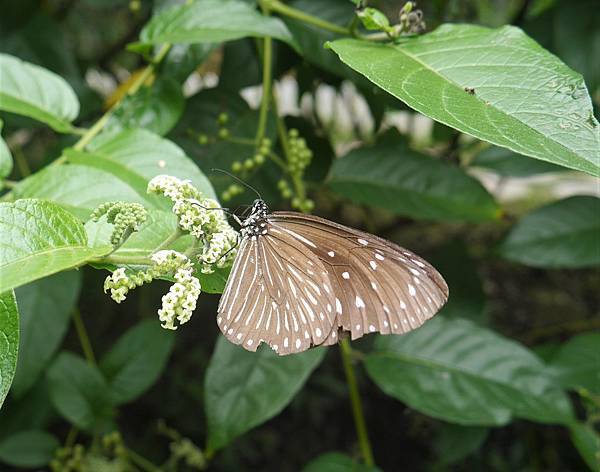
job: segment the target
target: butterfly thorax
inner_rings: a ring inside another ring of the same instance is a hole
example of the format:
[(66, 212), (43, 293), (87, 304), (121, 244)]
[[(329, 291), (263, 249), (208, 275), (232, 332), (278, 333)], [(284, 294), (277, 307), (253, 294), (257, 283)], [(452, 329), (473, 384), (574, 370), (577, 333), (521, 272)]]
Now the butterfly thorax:
[(254, 202), (249, 216), (243, 221), (241, 231), (242, 237), (248, 237), (257, 236), (267, 233), (265, 220), (269, 211), (268, 207), (263, 200), (257, 199)]

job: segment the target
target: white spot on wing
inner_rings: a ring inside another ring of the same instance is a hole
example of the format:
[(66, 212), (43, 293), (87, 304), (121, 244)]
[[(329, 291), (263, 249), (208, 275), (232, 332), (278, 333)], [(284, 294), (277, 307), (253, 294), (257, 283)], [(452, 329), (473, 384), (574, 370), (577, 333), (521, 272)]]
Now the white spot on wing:
[(315, 331), (316, 336), (320, 338), (322, 334), (322, 333), (321, 329), (317, 327)]
[(334, 257), (335, 256), (335, 252), (333, 251), (329, 251), (328, 254), (330, 257)]
[(409, 284), (408, 286), (409, 290), (409, 294), (413, 297), (417, 296), (416, 295), (416, 291), (413, 285)]
[(342, 314), (342, 306), (340, 301), (337, 297), (336, 300), (336, 309), (337, 313)]
[(342, 276), (345, 279), (349, 279), (350, 277), (349, 273), (348, 272), (344, 272), (343, 271)]
[(371, 260), (369, 263), (369, 264), (374, 271), (377, 267), (377, 263), (375, 261)]
[(356, 298), (355, 303), (357, 308), (364, 308), (365, 306), (364, 302), (361, 297), (357, 295)]
[(368, 241), (365, 240), (361, 238), (360, 237), (357, 241), (361, 244), (366, 246), (367, 244), (368, 246)]
[(376, 331), (376, 327), (374, 325), (370, 325), (369, 327), (369, 331), (371, 332), (375, 332)]
[(375, 253), (375, 258), (381, 261), (382, 261), (386, 258), (384, 256), (378, 253)]
[(298, 339), (296, 341), (296, 349), (299, 349), (301, 345), (301, 341), (302, 340)]

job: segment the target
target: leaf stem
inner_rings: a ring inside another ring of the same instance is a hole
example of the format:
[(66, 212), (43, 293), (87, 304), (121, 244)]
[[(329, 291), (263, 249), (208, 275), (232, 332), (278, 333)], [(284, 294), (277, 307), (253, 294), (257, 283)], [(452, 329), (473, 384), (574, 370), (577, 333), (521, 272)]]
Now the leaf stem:
[(160, 472), (162, 468), (160, 468), (154, 464), (149, 460), (127, 447), (127, 455), (135, 465), (144, 471), (151, 472)]
[(300, 10), (284, 4), (278, 0), (259, 0), (259, 4), (263, 7), (291, 18), (296, 19), (305, 23), (311, 24), (320, 28), (337, 34), (350, 35), (351, 31), (347, 28), (338, 25), (322, 19), (306, 13)]
[[(269, 37), (265, 37), (263, 41), (263, 66), (262, 89), (262, 95), (259, 114), (259, 119), (255, 143), (256, 141), (256, 146), (260, 146), (265, 134), (269, 108), (269, 104), (271, 97), (272, 73), (271, 74), (272, 58), (272, 39)], [(264, 13), (267, 13), (266, 8)]]
[(364, 461), (367, 466), (374, 466), (374, 460), (366, 426), (366, 424), (354, 369), (352, 362), (352, 349), (349, 340), (346, 338), (341, 341), (340, 345), (343, 364), (346, 376), (355, 424), (361, 452)]
[(181, 237), (184, 233), (178, 226), (177, 229), (166, 239), (153, 250), (154, 253), (166, 248), (172, 243)]
[(89, 364), (96, 365), (96, 360), (87, 331), (84, 324), (82, 319), (81, 314), (78, 308), (74, 308), (72, 314), (73, 319), (76, 330), (80, 343), (82, 349), (85, 357)]

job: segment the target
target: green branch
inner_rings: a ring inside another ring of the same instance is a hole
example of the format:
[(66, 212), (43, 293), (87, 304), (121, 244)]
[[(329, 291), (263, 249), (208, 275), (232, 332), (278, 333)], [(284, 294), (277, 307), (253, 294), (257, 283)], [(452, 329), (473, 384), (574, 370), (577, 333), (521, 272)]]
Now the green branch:
[(83, 351), (85, 357), (89, 364), (96, 365), (96, 360), (87, 331), (83, 322), (79, 309), (75, 308), (72, 313), (73, 320), (80, 344)]
[(341, 341), (340, 345), (342, 358), (348, 386), (354, 419), (362, 457), (366, 465), (370, 466), (374, 466), (374, 459), (367, 431), (366, 424), (359, 392), (353, 365), (352, 364), (352, 349), (350, 345), (350, 341), (346, 338)]
[(318, 27), (331, 32), (344, 35), (351, 35), (350, 29), (338, 25), (306, 13), (298, 9), (288, 6), (277, 0), (259, 0), (259, 3), (263, 9), (271, 10), (280, 14)]
[(259, 114), (259, 118), (256, 137), (256, 146), (260, 146), (265, 134), (271, 95), (272, 75), (271, 71), (272, 67), (272, 39), (269, 37), (265, 37), (263, 41), (263, 67), (262, 90), (262, 95)]

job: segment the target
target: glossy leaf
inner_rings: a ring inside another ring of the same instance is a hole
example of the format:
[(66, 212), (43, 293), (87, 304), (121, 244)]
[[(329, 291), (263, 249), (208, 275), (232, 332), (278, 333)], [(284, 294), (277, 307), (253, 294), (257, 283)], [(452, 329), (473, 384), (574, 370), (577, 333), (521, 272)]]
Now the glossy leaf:
[(595, 394), (600, 394), (600, 333), (586, 333), (573, 337), (561, 345), (558, 351), (552, 358), (549, 364), (550, 369), (557, 377), (560, 384), (566, 388), (583, 388)]
[(404, 140), (399, 139), (394, 133), (385, 136), (377, 145), (353, 150), (345, 156), (334, 161), (329, 178), (329, 186), (336, 192), (356, 202), (386, 209), (400, 215), (405, 215), (417, 219), (483, 221), (497, 218), (499, 210), (492, 197), (479, 182), (457, 167), (409, 149)]
[(575, 422), (569, 426), (571, 439), (576, 448), (585, 462), (590, 468), (590, 470), (594, 472), (598, 470), (598, 466), (600, 462), (600, 436), (593, 428), (583, 423)]
[(141, 196), (126, 183), (109, 173), (99, 169), (83, 165), (69, 164), (70, 165), (48, 166), (18, 183), (14, 190), (14, 198), (36, 198), (53, 202), (82, 220), (88, 220), (94, 208), (105, 202), (118, 200), (139, 203), (146, 206), (150, 204), (146, 198)]
[(527, 265), (537, 267), (562, 267), (573, 268), (594, 266), (600, 264), (600, 240), (598, 236), (600, 232), (600, 198), (589, 196), (575, 196), (551, 204), (538, 209), (524, 216), (514, 227), (500, 246), (500, 254), (507, 259)]
[(276, 18), (264, 16), (246, 2), (238, 0), (201, 0), (189, 4), (172, 7), (161, 12), (154, 16), (141, 32), (141, 42), (156, 44), (168, 42), (173, 43), (214, 43), (237, 39), (248, 36), (259, 37), (268, 36), (291, 43), (293, 38), (282, 21)]
[(221, 448), (238, 436), (278, 414), (292, 399), (301, 388), (311, 373), (320, 363), (325, 353), (324, 349), (313, 349), (301, 354), (280, 357), (264, 345), (255, 353), (250, 352), (229, 342), (220, 336), (206, 373), (205, 382), (205, 410), (208, 422), (208, 448), (213, 451)]
[(62, 132), (70, 132), (72, 128), (71, 121), (75, 119), (79, 112), (79, 102), (71, 87), (64, 79), (48, 70), (6, 54), (0, 54), (0, 109), (29, 117), (45, 123), (57, 131)]
[(463, 459), (478, 450), (485, 441), (488, 436), (490, 429), (483, 427), (465, 426), (453, 424), (442, 424), (434, 443), (434, 447), (436, 454), (436, 463), (442, 466), (447, 466), (455, 463)]
[(88, 247), (86, 233), (82, 223), (67, 211), (50, 202), (38, 200), (29, 199), (8, 203), (0, 203), (0, 233), (3, 237), (0, 243), (0, 293), (63, 270), (79, 266), (94, 257), (98, 257), (111, 251), (110, 245), (94, 248)]
[(517, 28), (509, 26), (493, 29), (470, 25), (448, 25), (440, 27), (431, 33), (393, 45), (350, 39), (336, 40), (329, 44), (341, 60), (379, 86), (421, 113), (465, 133), (525, 155), (600, 176), (600, 126), (593, 115), (591, 101), (584, 84), (583, 78), (541, 47)]
[(54, 457), (54, 453), (60, 446), (59, 441), (52, 435), (44, 431), (38, 430), (26, 430), (14, 434), (0, 441), (0, 461), (18, 467), (34, 468), (46, 466)]
[(565, 168), (551, 163), (539, 160), (529, 159), (525, 156), (520, 155), (513, 152), (508, 149), (493, 146), (476, 155), (469, 165), (472, 167), (481, 168), (492, 171), (501, 176), (508, 177), (527, 177), (535, 175), (549, 173), (565, 171)]
[(366, 365), (369, 375), (383, 391), (425, 414), (454, 423), (466, 425), (504, 425), (514, 416), (546, 423), (564, 423), (570, 421), (573, 415), (567, 395), (555, 385), (552, 377), (544, 371), (544, 364), (531, 352), (516, 343), (465, 320), (448, 320), (438, 316), (417, 330), (401, 336), (381, 336), (377, 339), (374, 351), (366, 357)]
[(20, 334), (19, 357), (12, 389), (13, 396), (20, 397), (34, 385), (42, 371), (56, 351), (61, 343), (69, 325), (72, 311), (78, 298), (81, 285), (81, 276), (79, 272), (71, 271), (56, 274), (18, 288), (16, 292), (20, 314)]
[(100, 371), (80, 357), (69, 352), (61, 352), (47, 371), (47, 375), (50, 397), (55, 408), (63, 417), (78, 427), (83, 429), (90, 430), (100, 426), (112, 415), (112, 405), (110, 401), (110, 390)]
[(17, 360), (19, 343), (19, 315), (15, 296), (12, 290), (0, 294), (0, 408), (1, 408), (12, 383), (17, 364)]
[(302, 470), (302, 472), (378, 472), (382, 470), (374, 466), (368, 466), (357, 462), (343, 453), (331, 452), (323, 454), (310, 462)]
[[(146, 130), (137, 129), (123, 132), (108, 139), (101, 139), (92, 143), (91, 149), (93, 156), (88, 160), (81, 160), (77, 162), (92, 166), (98, 157), (104, 161), (110, 161), (110, 166), (98, 165), (104, 169), (115, 174), (135, 188), (134, 173), (137, 179), (141, 177), (145, 183), (160, 174), (166, 174), (190, 181), (209, 198), (216, 198), (211, 184), (205, 175), (185, 154), (179, 146), (172, 142)], [(142, 191), (146, 193), (146, 187)]]
[(174, 334), (162, 328), (157, 318), (139, 323), (122, 335), (112, 348), (105, 354), (100, 363), (100, 368), (108, 382), (113, 403), (118, 404), (128, 402), (143, 394), (158, 378), (165, 366), (174, 344)]
[(164, 135), (173, 128), (183, 112), (185, 103), (180, 84), (174, 80), (164, 79), (142, 88), (135, 95), (127, 95), (112, 114), (103, 132), (112, 135), (116, 134), (120, 131), (142, 128), (160, 135)]

